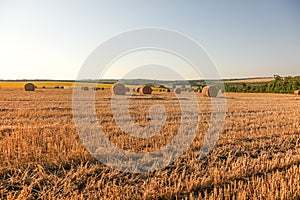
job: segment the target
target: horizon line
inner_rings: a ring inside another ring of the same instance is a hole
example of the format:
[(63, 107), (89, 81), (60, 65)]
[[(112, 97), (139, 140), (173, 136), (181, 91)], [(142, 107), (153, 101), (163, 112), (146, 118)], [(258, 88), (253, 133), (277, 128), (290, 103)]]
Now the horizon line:
[[(78, 80), (74, 79), (34, 79), (36, 78), (30, 79), (0, 79), (0, 81), (65, 81), (69, 82), (84, 81), (105, 81), (109, 80), (113, 81), (124, 80), (142, 80), (161, 81), (191, 81), (200, 80), (198, 81), (205, 80), (234, 80), (253, 79), (257, 79), (270, 78), (274, 78), (274, 76), (255, 76), (253, 77), (239, 77), (221, 78), (217, 78), (199, 79), (193, 79), (179, 80), (173, 79), (175, 80), (161, 80), (157, 79), (139, 78), (135, 78), (121, 79), (115, 78), (97, 79), (82, 79)], [(281, 77), (289, 77), (287, 76), (282, 76), (278, 75)], [(290, 77), (294, 77), (296, 76), (292, 76)], [(300, 75), (295, 75), (298, 76)]]

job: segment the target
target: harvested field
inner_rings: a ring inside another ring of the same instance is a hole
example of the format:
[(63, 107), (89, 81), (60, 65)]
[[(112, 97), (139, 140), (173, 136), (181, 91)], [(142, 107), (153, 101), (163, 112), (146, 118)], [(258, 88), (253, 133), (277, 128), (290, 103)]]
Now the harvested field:
[(262, 82), (270, 82), (274, 80), (273, 76), (271, 79), (271, 77), (269, 78), (255, 78), (243, 79), (231, 80), (227, 82), (235, 82), (239, 83), (237, 82), (243, 83), (247, 83)]
[[(158, 171), (141, 174), (133, 174), (117, 171), (100, 163), (87, 152), (77, 135), (73, 119), (72, 104), (72, 90), (37, 90), (33, 92), (27, 92), (22, 89), (0, 89), (0, 199), (108, 199), (168, 199), (172, 198), (211, 199), (295, 199), (300, 197), (300, 97), (293, 95), (271, 94), (251, 94), (227, 93), (227, 115), (224, 128), (215, 147), (207, 157), (199, 159), (198, 155), (205, 131), (209, 128), (210, 116), (210, 99), (196, 93), (199, 103), (201, 117), (197, 136), (191, 145), (188, 151), (171, 165)], [(96, 92), (96, 109), (99, 121), (106, 134), (118, 147), (135, 152), (147, 152), (156, 150), (163, 147), (166, 143), (170, 142), (178, 129), (181, 120), (179, 103), (174, 93), (162, 93), (154, 91), (151, 95), (133, 95), (130, 100), (129, 113), (137, 125), (144, 126), (150, 123), (149, 111), (150, 105), (159, 104), (164, 105), (167, 113), (167, 120), (162, 130), (154, 136), (148, 139), (130, 137), (115, 125), (110, 105), (111, 91), (105, 90)], [(82, 93), (87, 94), (87, 90)]]

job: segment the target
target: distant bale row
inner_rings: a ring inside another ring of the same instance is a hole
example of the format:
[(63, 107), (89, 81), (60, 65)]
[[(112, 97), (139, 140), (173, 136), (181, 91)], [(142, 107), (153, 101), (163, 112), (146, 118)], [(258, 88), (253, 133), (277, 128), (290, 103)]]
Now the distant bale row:
[[(25, 91), (33, 91), (38, 87), (36, 86), (32, 83), (26, 83), (24, 87)], [(65, 89), (65, 87), (63, 86), (55, 86), (54, 89)], [(41, 88), (46, 89), (46, 86), (42, 86)]]
[(164, 88), (164, 89), (157, 90), (160, 92), (168, 92), (172, 91), (168, 88)]
[(178, 92), (178, 89), (180, 89), (180, 92), (194, 92), (196, 91), (192, 88), (176, 88), (175, 87), (174, 91), (176, 94), (176, 89), (177, 89)]
[(176, 94), (180, 94), (181, 92), (181, 88), (175, 88), (174, 93)]
[[(152, 94), (153, 91), (151, 87), (146, 85), (135, 88), (130, 89), (123, 84), (119, 83), (117, 83), (112, 86), (112, 92), (116, 95), (123, 95), (127, 92), (133, 92), (143, 94)], [(204, 96), (209, 97), (216, 97), (219, 95), (217, 94), (222, 94), (226, 92), (223, 90), (219, 90), (219, 92), (215, 86), (205, 86), (204, 88), (197, 90), (199, 92), (203, 94)], [(182, 93), (182, 89), (178, 87), (173, 90), (171, 90), (176, 94), (180, 94)], [(171, 92), (171, 91), (168, 87), (167, 89), (161, 89), (157, 91), (164, 92)], [(196, 91), (193, 89), (188, 89), (185, 91), (191, 92)]]
[(148, 86), (146, 85), (144, 86), (143, 86), (135, 88), (132, 89), (132, 92), (134, 92), (142, 94), (152, 94), (152, 90), (153, 91), (151, 87), (152, 86)]
[[(130, 89), (131, 88), (125, 87), (125, 85), (121, 83), (117, 83), (112, 86), (112, 90), (113, 94), (118, 95), (123, 95), (127, 93), (125, 92), (130, 92)], [(132, 92), (136, 92), (142, 94), (152, 94), (152, 90), (153, 91), (151, 87), (146, 85), (145, 86), (137, 87), (139, 88), (134, 88), (131, 90)]]
[(89, 91), (89, 87), (85, 86), (81, 88), (81, 90), (88, 91)]
[(90, 89), (96, 91), (101, 90), (105, 90), (105, 88), (103, 87), (95, 87), (89, 88), (88, 86), (84, 86), (80, 88), (82, 89), (80, 90), (89, 91)]
[[(130, 89), (125, 87), (126, 86), (120, 83), (117, 83), (113, 85), (112, 88), (111, 87), (113, 93), (117, 95), (123, 95), (127, 92), (125, 91), (130, 91)], [(95, 87), (89, 88), (88, 86), (85, 86), (81, 87), (81, 90), (85, 91), (89, 91), (90, 89), (96, 91), (101, 90), (105, 90), (105, 88), (103, 87)]]
[(95, 91), (102, 90), (106, 89), (104, 87), (100, 88), (102, 87), (94, 87), (93, 90)]
[(294, 95), (300, 95), (300, 90), (296, 90), (295, 92), (294, 90)]

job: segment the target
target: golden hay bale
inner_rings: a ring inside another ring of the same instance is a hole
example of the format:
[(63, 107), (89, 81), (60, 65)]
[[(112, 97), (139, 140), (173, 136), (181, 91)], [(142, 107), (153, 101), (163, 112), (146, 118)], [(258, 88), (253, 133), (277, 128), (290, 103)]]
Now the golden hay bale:
[(177, 88), (174, 90), (175, 94), (180, 94), (181, 92), (181, 88)]
[(221, 94), (224, 94), (226, 92), (224, 91), (226, 90), (223, 89), (219, 90), (220, 95)]
[(218, 94), (218, 92), (215, 86), (205, 86), (202, 90), (202, 94), (207, 97), (216, 97)]
[(152, 92), (152, 88), (149, 86), (142, 86), (139, 91), (141, 94), (151, 94)]
[(89, 91), (89, 88), (86, 86), (81, 88), (83, 89), (81, 90), (88, 91)]
[(138, 87), (137, 89), (136, 87), (136, 92), (139, 93), (140, 91), (140, 87)]
[(121, 83), (117, 83), (113, 85), (112, 88), (112, 92), (116, 95), (124, 95), (126, 92), (126, 88), (124, 84)]
[(25, 83), (24, 89), (25, 87), (25, 91), (34, 91), (35, 89), (35, 85), (31, 83), (27, 83), (26, 85)]
[(300, 95), (300, 90), (296, 90), (295, 92), (294, 90), (294, 95)]

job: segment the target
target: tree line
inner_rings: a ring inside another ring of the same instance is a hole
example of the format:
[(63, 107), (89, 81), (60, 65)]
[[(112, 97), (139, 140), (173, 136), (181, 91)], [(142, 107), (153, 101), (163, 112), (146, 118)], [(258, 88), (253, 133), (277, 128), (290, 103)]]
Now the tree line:
[(296, 90), (300, 90), (300, 76), (290, 77), (292, 76), (285, 77), (283, 78), (278, 75), (275, 75), (273, 81), (267, 82), (260, 82), (256, 83), (252, 82), (247, 83), (245, 82), (241, 83), (233, 82), (225, 82), (225, 89), (227, 92), (231, 92), (260, 93), (288, 93), (292, 94)]

